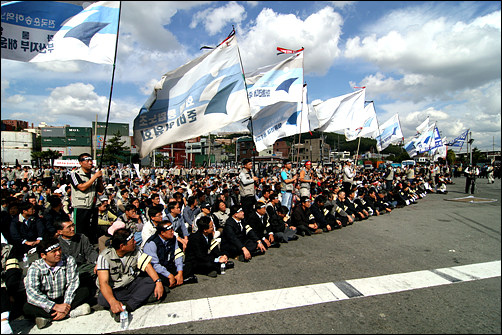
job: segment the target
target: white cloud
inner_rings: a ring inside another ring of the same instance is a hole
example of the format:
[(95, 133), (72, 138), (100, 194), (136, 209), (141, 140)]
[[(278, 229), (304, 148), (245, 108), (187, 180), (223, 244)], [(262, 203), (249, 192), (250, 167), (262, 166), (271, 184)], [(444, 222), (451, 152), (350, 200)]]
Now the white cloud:
[(276, 63), (280, 61), (276, 54), (276, 46), (295, 50), (305, 47), (305, 74), (324, 75), (332, 65), (335, 59), (340, 56), (340, 51), (338, 46), (343, 22), (341, 15), (335, 12), (332, 7), (326, 7), (310, 15), (304, 20), (293, 14), (279, 14), (268, 8), (264, 8), (254, 21), (247, 27), (240, 27), (241, 33), (238, 40), (245, 72), (249, 72), (264, 65)]
[[(381, 36), (374, 34), (363, 37), (358, 36), (348, 39), (344, 53), (345, 57), (352, 59), (359, 58), (377, 65), (381, 70), (397, 73), (397, 78), (376, 78), (370, 75), (361, 81), (369, 87), (373, 82), (377, 84), (378, 89), (386, 88), (389, 95), (394, 97), (398, 94), (408, 95), (416, 100), (420, 99), (424, 96), (439, 97), (445, 92), (477, 87), (500, 77), (500, 68), (501, 46), (500, 11), (479, 18), (469, 23), (458, 21), (454, 22), (443, 17), (429, 19), (427, 14), (421, 25), (414, 24), (418, 21), (419, 14), (414, 10), (407, 18), (405, 11), (400, 11), (398, 16), (399, 20), (395, 20), (391, 30)], [(397, 24), (401, 25), (398, 30)]]
[(246, 19), (246, 13), (244, 7), (233, 1), (226, 3), (226, 6), (215, 8), (210, 8), (200, 11), (195, 14), (189, 28), (195, 29), (199, 24), (203, 25), (210, 36), (214, 36), (215, 34), (219, 33), (225, 28), (230, 31), (228, 28), (230, 24), (239, 24)]
[(5, 101), (6, 103), (15, 104), (23, 103), (26, 100), (24, 96), (17, 94), (12, 96), (11, 96), (5, 99)]

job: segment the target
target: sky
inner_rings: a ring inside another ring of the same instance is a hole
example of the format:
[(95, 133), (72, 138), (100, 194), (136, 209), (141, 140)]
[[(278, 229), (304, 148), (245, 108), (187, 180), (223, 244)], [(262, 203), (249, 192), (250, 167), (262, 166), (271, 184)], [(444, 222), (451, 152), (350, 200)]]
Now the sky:
[[(443, 137), (451, 140), (469, 128), (474, 140), (473, 147), (483, 150), (501, 149), (501, 1), (444, 2), (392, 1), (161, 1), (122, 1), (118, 46), (109, 122), (129, 123), (132, 136), (133, 121), (162, 75), (209, 51), (199, 49), (203, 46), (217, 46), (234, 28), (245, 73), (280, 61), (276, 48), (280, 47), (297, 50), (304, 47), (304, 79), (307, 84), (309, 102), (328, 99), (353, 92), (355, 87), (366, 86), (366, 100), (373, 101), (380, 125), (398, 112), (405, 141), (416, 134), (416, 129), (428, 116), (436, 124)], [(42, 121), (52, 126), (67, 125), (89, 127), (93, 121), (106, 122), (113, 66), (78, 61), (31, 63), (1, 59), (1, 119), (18, 119), (37, 125)]]

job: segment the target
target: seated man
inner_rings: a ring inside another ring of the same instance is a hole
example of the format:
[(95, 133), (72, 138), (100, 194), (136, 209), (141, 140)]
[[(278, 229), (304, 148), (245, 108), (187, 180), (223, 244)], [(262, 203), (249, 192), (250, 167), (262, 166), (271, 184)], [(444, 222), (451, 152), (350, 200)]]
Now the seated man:
[(106, 248), (98, 257), (97, 264), (97, 273), (98, 277), (96, 283), (100, 291), (98, 298), (98, 304), (110, 310), (110, 314), (117, 323), (120, 322), (120, 315), (124, 305), (129, 313), (135, 310), (148, 301), (153, 302), (155, 299), (160, 300), (164, 293), (162, 281), (152, 265), (150, 256), (140, 252), (136, 246), (133, 233), (127, 229), (123, 228), (115, 230), (111, 239), (111, 246)]
[(125, 228), (129, 229), (134, 235), (136, 242), (140, 244), (142, 243), (142, 231), (144, 223), (141, 221), (141, 217), (138, 215), (136, 206), (132, 204), (127, 204), (124, 208), (123, 214), (119, 215), (115, 222), (123, 222)]
[(85, 284), (89, 289), (91, 296), (94, 296), (96, 289), (95, 283), (96, 277), (96, 262), (98, 257), (98, 253), (95, 247), (90, 242), (87, 236), (75, 232), (75, 224), (69, 219), (67, 220), (58, 220), (53, 223), (56, 230), (63, 254), (72, 256), (75, 260), (77, 265), (77, 270), (81, 284)]
[(368, 213), (355, 202), (354, 201), (356, 197), (355, 196), (355, 188), (351, 188), (348, 192), (344, 203), (346, 204), (348, 213), (353, 214), (355, 215), (355, 219), (359, 221), (360, 220), (366, 220), (368, 217)]
[(191, 275), (184, 278), (183, 267), (183, 253), (174, 234), (174, 225), (168, 220), (166, 220), (157, 225), (155, 234), (150, 237), (146, 242), (143, 248), (144, 253), (151, 257), (151, 263), (156, 272), (158, 273), (163, 285), (170, 288), (181, 285), (184, 283), (193, 283), (197, 282), (197, 278)]
[(267, 205), (263, 202), (260, 201), (255, 203), (254, 210), (250, 213), (249, 217), (245, 218), (246, 224), (250, 226), (257, 235), (259, 239), (263, 242), (266, 248), (276, 248), (280, 247), (279, 241), (275, 241), (274, 233), (270, 224), (266, 206)]
[(51, 206), (45, 210), (43, 216), (45, 225), (46, 233), (51, 236), (56, 236), (56, 229), (54, 226), (54, 222), (59, 221), (71, 220), (70, 216), (63, 211), (62, 206), (62, 201), (59, 197), (55, 196), (51, 196), (48, 198), (48, 202)]
[(349, 225), (353, 224), (356, 219), (356, 215), (349, 210), (349, 207), (346, 202), (346, 194), (344, 190), (339, 190), (336, 200), (336, 205), (348, 216), (346, 216), (348, 220), (347, 223)]
[(270, 224), (275, 237), (282, 243), (287, 243), (291, 240), (297, 240), (296, 230), (289, 226), (290, 220), (288, 207), (282, 206), (278, 197), (276, 193), (272, 193), (269, 198), (269, 202), (266, 208), (269, 219)]
[(51, 237), (41, 241), (37, 246), (37, 252), (41, 258), (32, 263), (24, 280), (26, 289), (27, 301), (23, 309), (26, 316), (35, 318), (36, 325), (39, 329), (43, 328), (53, 321), (61, 320), (67, 316), (74, 317), (88, 314), (91, 312), (89, 304), (84, 302), (91, 297), (90, 296), (88, 287), (80, 285), (75, 259), (71, 256), (63, 254), (59, 241), (55, 238)]
[(193, 233), (189, 236), (185, 257), (185, 268), (188, 273), (193, 273), (207, 275), (214, 278), (221, 273), (221, 264), (225, 264), (225, 268), (233, 268), (234, 265), (232, 261), (229, 261), (227, 255), (222, 254), (220, 250), (218, 241), (213, 238), (214, 232), (214, 224), (210, 216), (203, 216), (198, 221), (198, 228), (197, 232)]
[(323, 232), (328, 232), (334, 229), (336, 225), (334, 223), (334, 218), (332, 220), (328, 210), (324, 207), (326, 202), (326, 198), (322, 195), (319, 195), (315, 198), (314, 203), (311, 207), (311, 212), (314, 217), (316, 223), (318, 224), (319, 228), (323, 230)]
[(42, 220), (35, 215), (34, 204), (27, 202), (23, 202), (18, 206), (19, 214), (15, 216), (10, 224), (10, 232), (12, 240), (13, 250), (15, 257), (19, 260), (23, 259), (23, 255), (36, 246), (43, 238), (45, 231), (45, 226)]
[(182, 215), (181, 214), (181, 203), (177, 201), (173, 201), (168, 203), (167, 208), (167, 219), (174, 224), (174, 230), (177, 240), (182, 246), (183, 252), (186, 248), (186, 245), (188, 241), (188, 237), (189, 233)]
[(318, 225), (315, 221), (315, 219), (310, 210), (311, 205), (311, 201), (308, 196), (304, 196), (300, 198), (300, 203), (296, 205), (295, 209), (293, 211), (291, 223), (292, 226), (296, 227), (297, 234), (304, 236), (310, 236), (313, 234), (318, 234), (322, 233), (322, 229), (320, 229)]
[(238, 205), (231, 206), (230, 216), (226, 222), (225, 225), (222, 236), (221, 249), (223, 253), (233, 258), (238, 257), (240, 261), (247, 261), (251, 260), (252, 256), (264, 254), (266, 250), (266, 248), (253, 230), (249, 225), (243, 225), (244, 213), (243, 209)]

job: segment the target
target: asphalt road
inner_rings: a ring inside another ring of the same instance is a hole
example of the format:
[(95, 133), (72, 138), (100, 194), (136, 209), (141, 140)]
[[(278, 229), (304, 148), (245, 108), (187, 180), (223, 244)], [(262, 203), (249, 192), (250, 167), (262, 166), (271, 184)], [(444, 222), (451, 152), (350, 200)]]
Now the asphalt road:
[[(332, 232), (303, 238), (269, 251), (264, 256), (256, 257), (248, 263), (236, 262), (236, 268), (217, 278), (199, 277), (199, 283), (176, 288), (170, 292), (165, 302), (172, 302), (333, 282), (496, 261), (501, 260), (501, 183), (498, 178), (494, 184), (487, 184), (487, 179), (478, 179), (475, 197), (498, 199), (488, 203), (444, 201), (467, 196), (463, 193), (465, 178), (457, 178), (454, 185), (448, 185), (448, 195), (430, 194), (416, 204)], [(126, 333), (372, 333), (501, 333), (501, 281), (498, 277), (359, 298), (239, 316), (127, 331)]]

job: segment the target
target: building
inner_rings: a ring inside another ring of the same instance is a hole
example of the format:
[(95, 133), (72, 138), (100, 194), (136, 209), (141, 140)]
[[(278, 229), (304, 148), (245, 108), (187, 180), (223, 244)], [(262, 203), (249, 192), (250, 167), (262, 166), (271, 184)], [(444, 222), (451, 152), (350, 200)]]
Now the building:
[(20, 131), (2, 131), (1, 133), (2, 165), (14, 166), (17, 163), (23, 166), (26, 165), (31, 166), (32, 159), (31, 154), (34, 148), (36, 135), (30, 132)]
[(326, 162), (330, 162), (330, 146), (321, 138), (314, 138), (312, 139), (306, 139), (304, 143), (296, 144), (296, 143), (292, 145), (293, 151), (292, 155), (296, 157), (297, 155), (299, 161), (309, 160), (313, 162), (319, 162), (323, 161)]
[(1, 130), (4, 131), (20, 131), (25, 129), (28, 128), (28, 122), (19, 120), (2, 120), (2, 125)]

